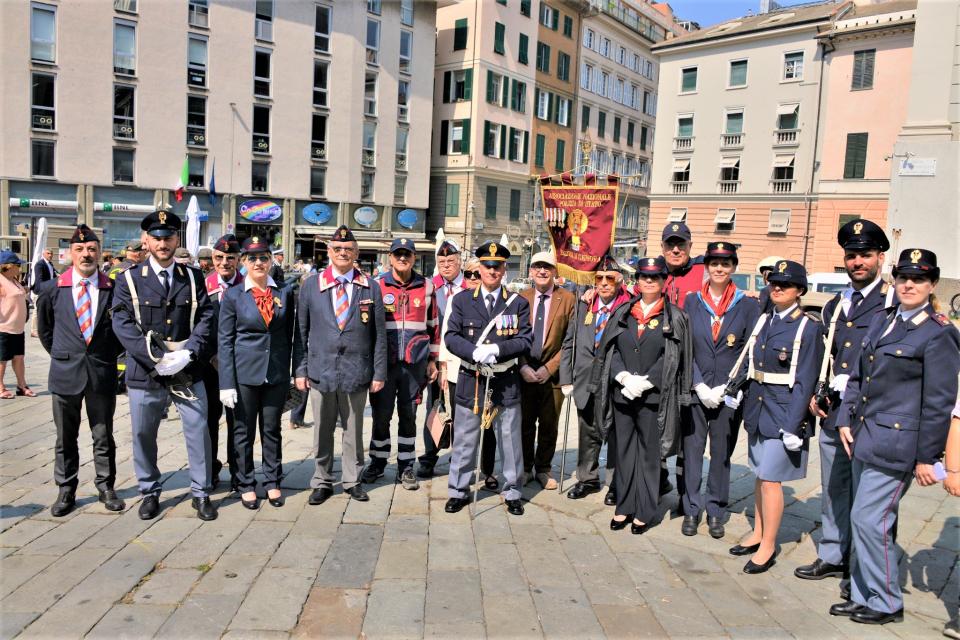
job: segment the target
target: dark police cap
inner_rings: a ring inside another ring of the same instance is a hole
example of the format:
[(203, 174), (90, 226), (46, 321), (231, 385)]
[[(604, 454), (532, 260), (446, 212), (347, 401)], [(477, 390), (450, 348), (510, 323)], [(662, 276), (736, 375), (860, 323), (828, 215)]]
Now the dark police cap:
[(255, 235), (249, 237), (243, 241), (242, 248), (242, 254), (267, 253), (271, 253), (271, 243), (269, 238)]
[(139, 240), (128, 243), (125, 247), (124, 252), (138, 252), (142, 251), (142, 244)]
[(689, 241), (691, 240), (692, 236), (691, 232), (688, 226), (682, 222), (675, 222), (673, 223), (668, 223), (664, 228), (662, 234), (662, 240), (665, 241), (674, 237)]
[(415, 253), (415, 245), (413, 239), (403, 238), (395, 238), (392, 242), (389, 251), (392, 254), (399, 251), (406, 251), (411, 253)]
[(502, 245), (496, 242), (487, 242), (480, 246), (476, 252), (476, 258), (483, 264), (487, 266), (496, 266), (507, 261), (510, 256), (509, 250)]
[(86, 224), (79, 224), (75, 229), (70, 239), (70, 244), (78, 243), (95, 242), (99, 242), (99, 239), (93, 230), (89, 228)]
[(879, 251), (886, 251), (890, 247), (888, 239), (882, 228), (875, 223), (869, 220), (859, 218), (850, 221), (843, 225), (838, 232), (837, 239), (840, 246), (846, 250), (860, 250), (875, 249)]
[(937, 264), (937, 258), (935, 253), (926, 249), (916, 248), (902, 250), (896, 265), (891, 272), (894, 277), (901, 275), (924, 276), (932, 280), (938, 280), (940, 275), (940, 270)]
[(607, 254), (603, 256), (598, 264), (597, 271), (607, 272), (610, 271), (621, 272), (621, 267), (611, 255)]
[(226, 234), (217, 240), (212, 249), (225, 253), (232, 254), (240, 253), (241, 251), (239, 243), (235, 235), (231, 234)]
[(436, 250), (436, 255), (442, 257), (460, 254), (460, 250), (455, 242), (448, 240), (444, 240)]
[(164, 209), (160, 209), (144, 217), (139, 227), (153, 237), (169, 237), (179, 232), (182, 224), (181, 220), (177, 215), (170, 211)]
[(331, 241), (338, 242), (355, 242), (356, 238), (350, 229), (346, 225), (342, 225), (335, 230), (331, 238)]
[(725, 242), (712, 242), (708, 243), (706, 251), (703, 257), (705, 262), (713, 258), (728, 259), (732, 260), (734, 264), (738, 264), (738, 257), (736, 247), (733, 243)]
[(639, 260), (636, 270), (637, 276), (659, 276), (665, 278), (668, 274), (666, 263), (663, 257), (646, 257)]
[(792, 284), (804, 290), (804, 294), (808, 288), (807, 275), (805, 268), (799, 263), (789, 260), (781, 260), (775, 264), (768, 278), (768, 283), (788, 284)]

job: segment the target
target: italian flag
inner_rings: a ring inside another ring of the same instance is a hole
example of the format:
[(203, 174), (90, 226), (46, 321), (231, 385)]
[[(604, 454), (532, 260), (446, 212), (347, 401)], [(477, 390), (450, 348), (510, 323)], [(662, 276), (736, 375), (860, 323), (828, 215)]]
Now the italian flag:
[(188, 159), (185, 155), (185, 157), (175, 191), (175, 198), (178, 203), (183, 199), (184, 190), (188, 182)]

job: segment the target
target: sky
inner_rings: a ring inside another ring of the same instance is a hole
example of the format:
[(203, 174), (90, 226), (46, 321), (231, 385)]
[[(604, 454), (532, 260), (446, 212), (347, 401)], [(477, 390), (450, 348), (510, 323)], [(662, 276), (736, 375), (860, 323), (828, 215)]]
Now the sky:
[[(725, 21), (729, 19), (746, 15), (750, 10), (755, 14), (759, 11), (760, 0), (666, 0), (673, 9), (676, 16), (682, 19), (692, 20), (699, 23), (702, 28)], [(782, 7), (801, 3), (800, 0), (777, 0)]]

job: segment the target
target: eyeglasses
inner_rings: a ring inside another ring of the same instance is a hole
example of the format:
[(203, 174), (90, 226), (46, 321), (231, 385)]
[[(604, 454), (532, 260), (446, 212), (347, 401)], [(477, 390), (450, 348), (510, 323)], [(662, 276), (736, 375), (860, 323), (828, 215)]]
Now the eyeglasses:
[(595, 282), (598, 284), (605, 282), (616, 283), (617, 279), (616, 275), (596, 275), (595, 278)]
[(548, 271), (553, 268), (551, 265), (544, 263), (536, 263), (530, 266), (531, 269), (537, 271)]
[(479, 271), (469, 270), (464, 270), (463, 273), (464, 277), (471, 280), (478, 279), (482, 276)]
[(330, 250), (334, 253), (341, 254), (349, 254), (353, 253), (354, 249), (352, 246), (329, 246)]
[(237, 260), (237, 256), (233, 255), (226, 255), (222, 256), (215, 256), (211, 259), (215, 262), (232, 262)]
[(272, 260), (272, 256), (268, 255), (250, 255), (246, 257), (246, 261), (257, 263), (264, 263), (268, 262)]

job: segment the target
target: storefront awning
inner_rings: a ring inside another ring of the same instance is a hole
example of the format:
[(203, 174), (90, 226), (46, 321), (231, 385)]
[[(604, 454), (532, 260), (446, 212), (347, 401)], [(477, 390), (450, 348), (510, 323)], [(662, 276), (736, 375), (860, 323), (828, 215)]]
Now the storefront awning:
[(795, 156), (791, 155), (779, 155), (775, 157), (774, 163), (773, 167), (788, 167), (793, 165)]
[(779, 105), (776, 110), (777, 115), (788, 115), (796, 113), (799, 109), (799, 104), (788, 104), (784, 105)]
[(718, 209), (715, 219), (715, 224), (729, 224), (734, 220), (736, 209)]

